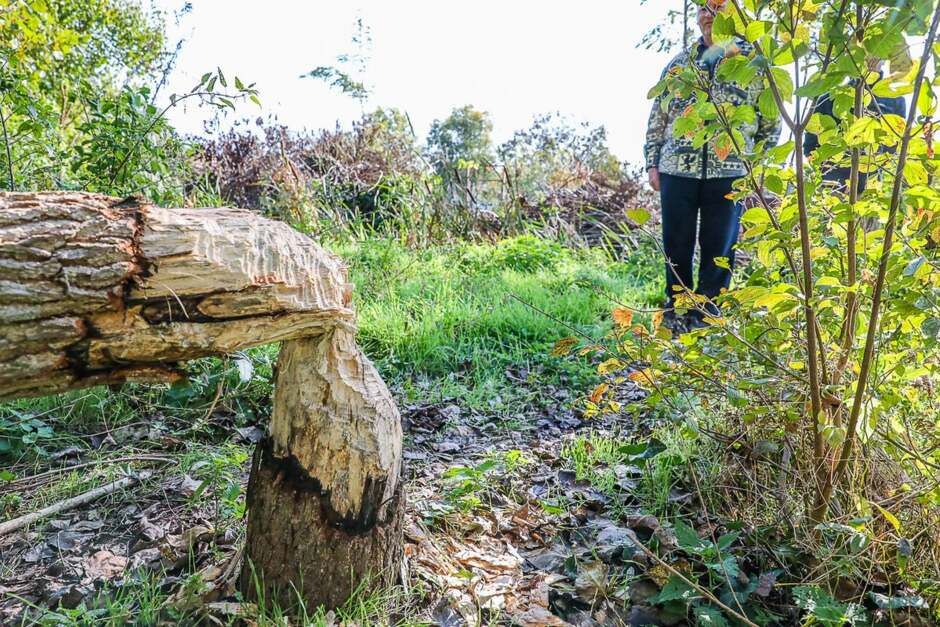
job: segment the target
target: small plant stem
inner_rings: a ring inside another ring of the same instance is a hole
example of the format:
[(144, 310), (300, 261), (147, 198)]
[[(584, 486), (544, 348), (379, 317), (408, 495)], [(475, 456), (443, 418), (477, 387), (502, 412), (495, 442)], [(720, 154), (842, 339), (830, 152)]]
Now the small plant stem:
[[(711, 516), (705, 502), (695, 469), (690, 459), (687, 459), (686, 462), (694, 482), (699, 502), (704, 513), (706, 520), (710, 520)], [(722, 568), (722, 573), (735, 604), (743, 615), (744, 610), (733, 587), (730, 576), (724, 568)], [(714, 546), (718, 561), (723, 566), (724, 562), (719, 544), (714, 532), (714, 528), (709, 524), (709, 535)]]
[(211, 91), (194, 91), (179, 97), (174, 100), (157, 114), (143, 132), (139, 134), (130, 149), (126, 152), (121, 160), (118, 164), (108, 182), (108, 187), (112, 188), (126, 166), (131, 157), (137, 150), (149, 134), (171, 109), (181, 102), (193, 97), (214, 97), (219, 96), (231, 99), (239, 98), (241, 96), (223, 96)]
[(912, 94), (912, 105), (908, 113), (904, 135), (901, 142), (895, 174), (890, 206), (872, 299), (868, 330), (851, 412), (848, 420), (846, 437), (836, 467), (817, 496), (817, 501), (811, 513), (811, 523), (821, 523), (827, 515), (834, 486), (841, 481), (853, 452), (859, 420), (868, 389), (868, 381), (875, 358), (875, 343), (878, 331), (880, 312), (900, 205), (904, 178), (903, 176), (917, 110), (917, 103), (924, 80), (926, 68), (937, 34), (938, 25), (940, 21), (940, 3), (934, 11), (929, 32), (927, 36)]
[(824, 463), (824, 451), (822, 435), (818, 423), (822, 409), (821, 391), (817, 345), (816, 314), (813, 303), (813, 272), (811, 256), (810, 228), (806, 196), (806, 187), (803, 158), (803, 149), (804, 129), (798, 125), (794, 130), (794, 151), (796, 162), (796, 185), (799, 219), (803, 282), (803, 299), (806, 324), (807, 358), (811, 406), (810, 427), (813, 431), (814, 466), (818, 474)]
[(15, 182), (10, 142), (6, 122), (6, 118), (3, 113), (1, 106), (0, 109), (0, 126), (2, 126), (8, 171), (8, 179), (9, 191), (15, 191)]
[[(857, 226), (855, 208), (858, 198), (860, 159), (860, 148), (853, 147), (851, 155), (851, 167), (849, 181), (849, 193), (850, 217), (847, 227), (847, 284), (849, 288), (855, 288), (857, 281)], [(849, 360), (856, 333), (856, 317), (858, 305), (857, 293), (855, 289), (850, 290), (846, 299), (846, 312), (844, 321), (841, 354), (833, 375), (833, 383), (838, 384)], [(865, 85), (865, 80), (858, 80), (855, 91), (854, 112), (855, 118), (859, 119), (863, 114), (863, 96)], [(860, 44), (864, 36), (863, 19), (863, 8), (861, 3), (856, 3), (856, 39)]]

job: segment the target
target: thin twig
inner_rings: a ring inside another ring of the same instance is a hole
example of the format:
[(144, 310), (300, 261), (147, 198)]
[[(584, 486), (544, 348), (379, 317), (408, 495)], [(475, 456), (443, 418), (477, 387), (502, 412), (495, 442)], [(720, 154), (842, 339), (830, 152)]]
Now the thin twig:
[(24, 483), (31, 483), (59, 474), (93, 466), (138, 461), (147, 461), (168, 463), (174, 460), (173, 458), (164, 456), (154, 455), (132, 455), (130, 456), (82, 463), (49, 470), (38, 474), (13, 480), (2, 486), (3, 488)]
[(709, 591), (697, 583), (690, 580), (676, 569), (640, 543), (636, 544), (645, 555), (655, 561), (692, 588), (730, 614), (745, 624), (751, 627), (758, 627), (758, 625), (750, 620), (747, 616), (739, 613), (722, 602)]
[(13, 532), (49, 516), (57, 514), (91, 502), (101, 497), (129, 487), (150, 476), (150, 472), (144, 472), (137, 476), (131, 476), (118, 480), (71, 498), (58, 502), (39, 510), (0, 524), (0, 536)]
[(10, 142), (8, 134), (5, 115), (3, 115), (2, 108), (0, 108), (0, 125), (2, 128), (6, 153), (8, 170), (9, 188), (10, 191), (15, 191), (15, 183)]

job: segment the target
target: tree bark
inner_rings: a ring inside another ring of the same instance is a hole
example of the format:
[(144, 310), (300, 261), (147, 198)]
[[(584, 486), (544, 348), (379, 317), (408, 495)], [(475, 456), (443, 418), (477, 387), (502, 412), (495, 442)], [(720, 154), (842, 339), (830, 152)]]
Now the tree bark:
[(343, 262), (288, 226), (239, 209), (161, 209), (133, 199), (121, 200), (93, 194), (45, 191), (41, 193), (0, 193), (0, 400), (132, 380), (171, 381), (182, 377), (181, 362), (277, 341), (282, 341), (270, 434), (257, 450), (249, 483), (247, 559), (242, 578), (243, 592), (254, 599), (258, 581), (265, 595), (290, 606), (300, 596), (309, 606), (340, 606), (366, 578), (372, 586), (388, 585), (397, 575), (402, 553), (401, 430), (398, 411), (379, 375), (355, 344), (355, 314), (350, 305), (351, 288)]
[[(404, 505), (399, 478), (401, 454), (401, 432), (397, 409), (373, 366), (363, 358), (349, 331), (338, 329), (321, 337), (293, 341), (283, 349), (278, 369), (270, 439), (256, 450), (248, 492), (248, 537), (240, 587), (251, 600), (257, 600), (254, 583), (261, 580), (267, 597), (276, 599), (282, 607), (292, 607), (300, 599), (330, 607), (341, 605), (357, 587), (387, 586), (397, 578), (402, 560), (402, 516)], [(294, 539), (290, 544), (282, 542), (285, 537)]]

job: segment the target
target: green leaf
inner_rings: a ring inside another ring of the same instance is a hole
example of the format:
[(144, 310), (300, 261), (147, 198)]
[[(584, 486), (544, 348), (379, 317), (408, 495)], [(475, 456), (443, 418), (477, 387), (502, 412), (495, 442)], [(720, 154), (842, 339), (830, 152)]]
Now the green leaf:
[(916, 258), (910, 262), (908, 264), (903, 272), (904, 276), (914, 276), (920, 268), (920, 267), (926, 263), (926, 259), (922, 256)]
[(884, 21), (868, 26), (865, 30), (864, 47), (869, 54), (880, 59), (890, 59), (898, 48), (905, 44), (903, 30), (905, 24), (904, 20), (890, 22)]
[(853, 603), (845, 604), (838, 602), (827, 593), (816, 586), (799, 586), (793, 589), (793, 593), (797, 606), (806, 611), (820, 624), (829, 627), (841, 627), (846, 623), (853, 625), (863, 625), (867, 617), (861, 605)]
[(736, 107), (731, 119), (732, 124), (738, 125), (743, 124), (753, 124), (756, 120), (756, 113), (753, 107), (749, 105), (741, 105)]
[(693, 528), (688, 525), (681, 520), (677, 520), (674, 526), (674, 529), (679, 546), (684, 549), (689, 549), (696, 551), (704, 547), (705, 543), (699, 537)]
[(746, 40), (751, 43), (755, 42), (767, 32), (767, 26), (764, 22), (755, 20), (748, 24), (745, 31)]
[(887, 521), (890, 523), (897, 533), (901, 533), (901, 523), (899, 519), (893, 514), (881, 506), (876, 503), (872, 503)]
[(7, 470), (2, 470), (4, 471), (0, 471), (0, 481), (9, 482), (13, 481), (15, 479), (15, 475), (11, 472)]
[(633, 208), (626, 211), (627, 217), (639, 225), (642, 225), (648, 222), (651, 218), (651, 214), (646, 209), (640, 208)]
[(663, 452), (667, 447), (657, 439), (651, 439), (651, 441), (631, 444), (626, 444), (619, 447), (618, 452), (625, 456), (625, 461), (630, 464), (637, 465), (643, 465), (650, 459)]
[(842, 287), (842, 282), (839, 278), (832, 276), (827, 275), (819, 278), (816, 282), (816, 285), (820, 287)]
[(741, 217), (741, 221), (747, 224), (755, 224), (770, 223), (770, 217), (767, 210), (762, 207), (752, 207), (744, 212)]
[(926, 185), (929, 180), (929, 176), (925, 167), (919, 162), (911, 160), (908, 160), (904, 166), (903, 174), (906, 181), (910, 186), (919, 185)]
[(655, 604), (662, 604), (670, 601), (681, 600), (688, 600), (696, 596), (695, 590), (681, 579), (673, 574), (660, 592), (648, 600)]
[(739, 575), (740, 571), (737, 560), (734, 556), (727, 556), (719, 563), (708, 564), (708, 568), (720, 574), (726, 579), (734, 579)]
[(774, 174), (769, 174), (765, 177), (764, 182), (768, 190), (769, 190), (775, 194), (780, 195), (784, 193), (785, 189), (784, 184), (781, 178)]
[(766, 153), (768, 157), (772, 162), (777, 162), (777, 163), (787, 160), (794, 149), (794, 141), (791, 140), (787, 142), (774, 147), (767, 150)]
[(785, 102), (789, 102), (792, 98), (794, 91), (793, 81), (789, 72), (783, 68), (777, 67), (772, 67), (770, 71), (773, 81), (776, 86), (781, 98)]
[(708, 605), (699, 605), (694, 608), (694, 613), (696, 621), (696, 625), (714, 627), (729, 627), (730, 624), (719, 609)]
[(712, 34), (714, 41), (719, 42), (728, 40), (734, 38), (736, 34), (734, 18), (719, 12), (714, 19), (712, 27)]
[(723, 535), (718, 538), (717, 542), (717, 546), (720, 551), (726, 550), (739, 536), (740, 532), (734, 531)]
[(758, 98), (758, 106), (762, 116), (773, 119), (779, 115), (779, 111), (772, 90), (769, 88), (765, 88), (760, 94)]
[(840, 73), (826, 72), (820, 72), (811, 76), (808, 82), (795, 91), (797, 95), (811, 98), (821, 95), (830, 91), (842, 82), (843, 77)]

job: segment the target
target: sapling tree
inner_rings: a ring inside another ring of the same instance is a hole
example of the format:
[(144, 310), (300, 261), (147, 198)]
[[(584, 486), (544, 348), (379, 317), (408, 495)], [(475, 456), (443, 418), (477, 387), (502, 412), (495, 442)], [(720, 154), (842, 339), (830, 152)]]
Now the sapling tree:
[[(747, 146), (741, 129), (755, 123), (756, 109), (729, 99), (713, 99), (711, 80), (696, 65), (675, 70), (651, 90), (660, 103), (683, 111), (673, 130), (696, 150), (709, 142), (720, 158), (736, 153), (747, 163), (747, 175), (737, 182), (733, 195), (743, 206), (744, 233), (738, 248), (748, 260), (733, 287), (708, 304), (688, 286), (676, 286), (678, 307), (702, 311), (709, 326), (674, 338), (654, 320), (652, 329), (636, 324), (621, 310), (615, 319), (619, 361), (649, 364), (630, 378), (651, 389), (651, 402), (706, 403), (779, 443), (781, 510), (816, 532), (837, 513), (842, 516), (881, 514), (894, 525), (897, 518), (863, 487), (872, 451), (898, 452), (905, 469), (916, 475), (937, 467), (937, 448), (920, 444), (938, 439), (935, 420), (918, 421), (916, 411), (938, 370), (940, 267), (936, 246), (940, 238), (940, 195), (933, 132), (940, 81), (939, 6), (935, 0), (787, 0), (728, 0), (715, 16), (713, 37), (724, 52), (715, 76), (744, 90), (760, 87), (759, 110), (763, 116), (780, 116), (789, 132), (784, 144)], [(906, 117), (887, 112), (881, 104), (888, 97), (909, 99)], [(913, 497), (940, 505), (940, 489), (926, 481)], [(642, 223), (649, 217), (640, 209), (631, 216)], [(603, 393), (592, 398), (598, 408), (604, 405)], [(790, 497), (799, 487), (802, 499), (795, 504)], [(818, 138), (818, 148), (807, 148), (809, 137)]]

